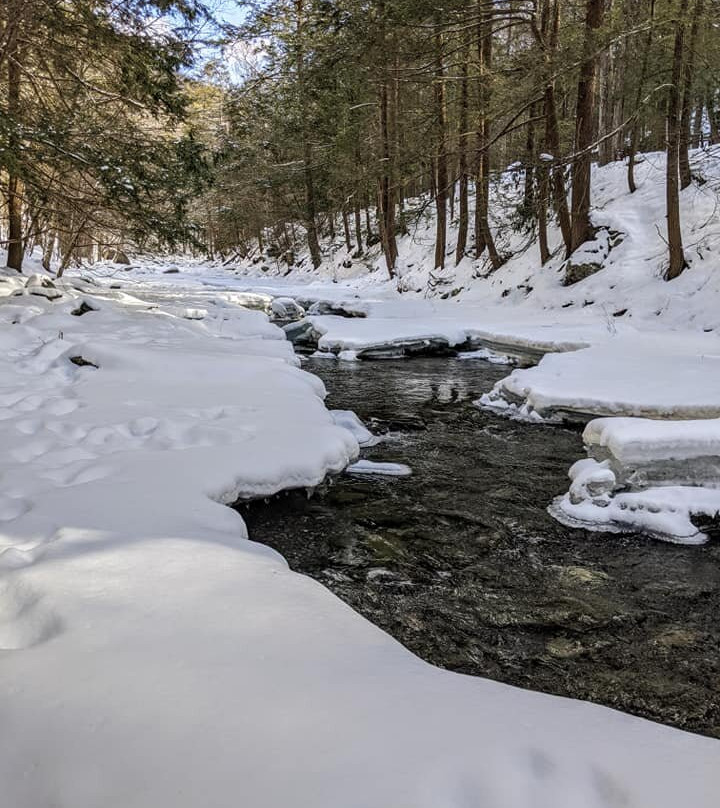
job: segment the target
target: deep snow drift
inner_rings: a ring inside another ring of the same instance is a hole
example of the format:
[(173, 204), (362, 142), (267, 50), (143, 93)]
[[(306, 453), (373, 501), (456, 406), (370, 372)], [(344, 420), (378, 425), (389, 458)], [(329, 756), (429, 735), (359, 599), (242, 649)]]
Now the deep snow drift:
[[(298, 369), (290, 345), (264, 315), (237, 307), (233, 292), (123, 280), (122, 291), (88, 285), (53, 302), (38, 296), (6, 297), (0, 302), (0, 431), (5, 449), (0, 490), (3, 547), (0, 592), (2, 780), (4, 801), (13, 808), (124, 808), (266, 806), (434, 808), (481, 804), (485, 808), (640, 806), (715, 806), (720, 785), (720, 744), (602, 708), (444, 672), (422, 662), (308, 578), (291, 573), (278, 555), (247, 540), (240, 516), (219, 504), (240, 494), (267, 495), (289, 486), (309, 486), (354, 460), (364, 434), (350, 416), (326, 411), (319, 381)], [(1, 285), (8, 294), (21, 289), (13, 279)]]

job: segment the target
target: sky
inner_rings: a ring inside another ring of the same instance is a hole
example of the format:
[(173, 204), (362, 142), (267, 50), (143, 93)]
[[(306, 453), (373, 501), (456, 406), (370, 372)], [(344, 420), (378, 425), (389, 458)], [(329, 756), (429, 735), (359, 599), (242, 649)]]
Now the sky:
[(224, 22), (235, 24), (240, 24), (243, 20), (245, 16), (244, 10), (239, 7), (235, 0), (215, 0), (215, 2), (211, 3), (210, 6), (216, 9), (215, 13), (218, 18)]

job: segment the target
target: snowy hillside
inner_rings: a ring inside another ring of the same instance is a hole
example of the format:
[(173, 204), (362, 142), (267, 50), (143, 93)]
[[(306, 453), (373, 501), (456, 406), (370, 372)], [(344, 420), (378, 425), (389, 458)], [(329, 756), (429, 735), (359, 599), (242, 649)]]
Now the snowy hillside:
[[(256, 257), (238, 267), (239, 273), (255, 277), (283, 277), (287, 281), (303, 283), (312, 279), (348, 281), (351, 287), (384, 286), (428, 298), (451, 297), (457, 301), (493, 304), (533, 311), (563, 309), (573, 312), (588, 310), (608, 320), (661, 322), (664, 327), (684, 327), (699, 330), (720, 328), (720, 146), (692, 153), (693, 173), (704, 180), (704, 184), (694, 183), (681, 194), (683, 237), (689, 269), (674, 281), (666, 282), (662, 277), (666, 262), (665, 223), (665, 154), (648, 153), (636, 170), (638, 189), (633, 195), (627, 189), (625, 161), (593, 168), (592, 224), (619, 234), (620, 242), (608, 252), (602, 239), (583, 250), (592, 260), (602, 259), (603, 270), (570, 286), (563, 286), (563, 257), (558, 229), (551, 229), (554, 258), (541, 268), (538, 247), (531, 233), (513, 233), (506, 218), (494, 221), (500, 252), (513, 255), (498, 271), (492, 273), (485, 262), (467, 258), (454, 268), (454, 244), (457, 221), (451, 226), (446, 270), (433, 271), (434, 215), (426, 200), (412, 200), (408, 207), (422, 209), (419, 223), (410, 225), (410, 232), (399, 240), (398, 279), (390, 283), (377, 246), (364, 260), (353, 260), (339, 239), (324, 242), (325, 264), (314, 271), (306, 255), (300, 255), (296, 268), (290, 268), (274, 259)], [(505, 210), (510, 217), (512, 204), (518, 201), (523, 176), (506, 172), (491, 210)]]

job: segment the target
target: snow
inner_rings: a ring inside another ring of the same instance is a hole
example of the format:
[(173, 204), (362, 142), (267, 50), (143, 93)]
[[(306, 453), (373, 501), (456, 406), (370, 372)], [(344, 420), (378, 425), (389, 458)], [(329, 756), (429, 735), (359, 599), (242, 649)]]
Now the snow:
[(375, 445), (382, 439), (368, 430), (359, 417), (353, 411), (345, 410), (331, 410), (330, 412), (335, 424), (348, 430), (354, 436), (361, 447), (366, 447)]
[(410, 476), (412, 473), (411, 469), (406, 465), (398, 463), (386, 462), (378, 462), (362, 459), (350, 465), (345, 469), (346, 473), (352, 474), (369, 475), (396, 476)]
[(570, 468), (571, 485), (567, 494), (556, 499), (550, 507), (550, 513), (563, 523), (599, 531), (623, 532), (641, 531), (660, 539), (677, 543), (702, 544), (709, 538), (693, 521), (693, 517), (717, 518), (720, 514), (720, 421), (716, 419), (679, 421), (666, 421), (622, 417), (597, 419), (588, 423), (582, 436), (591, 457), (579, 461)]
[[(608, 341), (616, 332), (608, 331), (607, 322), (591, 316), (580, 322), (575, 315), (555, 314), (550, 316), (525, 312), (517, 318), (490, 308), (470, 304), (461, 306), (443, 301), (399, 301), (367, 302), (363, 307), (367, 313), (365, 318), (352, 318), (335, 315), (309, 316), (308, 320), (319, 334), (318, 347), (321, 352), (336, 353), (354, 351), (359, 358), (373, 351), (399, 349), (395, 355), (402, 356), (402, 348), (443, 347), (456, 348), (464, 353), (466, 348), (481, 348), (505, 359), (538, 359), (543, 353), (571, 351)], [(622, 332), (634, 332), (632, 328), (622, 325)]]
[(705, 543), (709, 538), (691, 520), (692, 515), (717, 518), (720, 513), (720, 490), (693, 486), (663, 486), (637, 491), (617, 493), (613, 496), (604, 495), (584, 498), (580, 493), (582, 488), (588, 489), (588, 483), (597, 480), (598, 471), (607, 474), (607, 469), (597, 463), (598, 468), (592, 471), (585, 466), (579, 476), (575, 466), (575, 476), (569, 493), (556, 499), (549, 508), (549, 512), (559, 521), (572, 527), (580, 527), (595, 531), (622, 532), (643, 532), (661, 540), (679, 544), (696, 545)]
[[(409, 233), (398, 238), (398, 277), (390, 281), (378, 246), (359, 259), (353, 259), (340, 241), (323, 240), (324, 263), (315, 271), (305, 252), (297, 250), (297, 263), (291, 267), (272, 259), (254, 265), (251, 258), (230, 268), (213, 270), (217, 280), (207, 277), (208, 268), (188, 267), (184, 274), (204, 283), (235, 284), (240, 287), (317, 301), (357, 303), (357, 296), (379, 300), (438, 301), (458, 310), (470, 305), (495, 309), (497, 323), (504, 317), (516, 323), (544, 312), (548, 320), (571, 315), (577, 322), (605, 321), (611, 324), (630, 323), (640, 329), (657, 327), (698, 331), (720, 328), (720, 222), (716, 216), (720, 186), (720, 145), (691, 152), (692, 172), (706, 181), (702, 184), (694, 183), (681, 193), (681, 220), (688, 270), (670, 283), (663, 280), (667, 257), (664, 184), (665, 154), (647, 153), (636, 167), (637, 192), (630, 194), (627, 189), (627, 165), (623, 160), (592, 169), (592, 218), (594, 226), (619, 234), (600, 271), (570, 286), (564, 286), (564, 253), (558, 228), (553, 224), (548, 235), (553, 256), (545, 266), (540, 265), (538, 243), (526, 232), (515, 232), (507, 225), (514, 212), (507, 207), (520, 201), (523, 190), (523, 172), (508, 171), (491, 190), (492, 224), (500, 251), (514, 256), (498, 270), (490, 272), (485, 259), (464, 258), (456, 268), (452, 263), (458, 221), (449, 224), (447, 266), (442, 272), (434, 269), (435, 216), (427, 199), (408, 200)], [(470, 196), (470, 216), (474, 209), (474, 195)]]
[[(118, 284), (112, 270), (98, 285), (69, 274), (56, 301), (23, 294), (15, 278), (1, 284), (0, 321), (0, 437), (4, 448), (0, 481), (0, 602), (2, 778), (4, 803), (13, 808), (85, 808), (310, 807), (458, 808), (476, 803), (488, 808), (639, 806), (714, 808), (720, 783), (720, 743), (602, 708), (443, 671), (424, 663), (313, 581), (291, 572), (279, 555), (249, 540), (240, 515), (222, 505), (240, 495), (265, 497), (284, 489), (311, 487), (356, 459), (361, 426), (351, 416), (326, 410), (322, 383), (299, 368), (289, 343), (263, 312), (240, 308), (240, 289), (216, 280), (210, 288), (185, 272), (162, 277), (166, 265), (158, 262)], [(77, 367), (69, 358), (78, 356), (99, 366)], [(204, 310), (204, 319), (187, 319), (182, 312)], [(82, 300), (93, 310), (76, 317)]]
[(598, 447), (608, 451), (620, 464), (627, 465), (662, 460), (687, 460), (711, 456), (720, 457), (720, 419), (708, 419), (677, 421), (665, 421), (637, 418), (600, 418), (592, 421), (586, 426), (583, 436), (585, 444), (592, 448)]
[(586, 420), (594, 416), (621, 415), (687, 419), (720, 417), (720, 342), (716, 335), (681, 332), (658, 332), (653, 334), (618, 335), (600, 344), (576, 352), (546, 355), (536, 367), (515, 370), (480, 399), (479, 404), (494, 410), (522, 417), (551, 420), (567, 417)]

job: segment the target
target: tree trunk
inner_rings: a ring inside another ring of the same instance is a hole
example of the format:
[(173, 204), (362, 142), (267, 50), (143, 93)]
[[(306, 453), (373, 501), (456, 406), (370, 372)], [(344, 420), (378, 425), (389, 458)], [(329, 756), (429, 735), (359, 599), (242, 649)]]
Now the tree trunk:
[(523, 206), (525, 211), (529, 212), (533, 209), (535, 200), (535, 161), (536, 156), (535, 133), (535, 125), (534, 121), (537, 112), (535, 103), (530, 108), (528, 114), (528, 120), (526, 132), (525, 159)]
[(489, 84), (492, 65), (492, 34), (490, 20), (483, 0), (478, 0), (477, 6), (478, 16), (478, 38), (477, 43), (479, 62), (479, 113), (477, 131), (478, 154), (476, 180), (476, 213), (475, 222), (476, 256), (478, 257), (487, 249), (493, 270), (499, 268), (502, 262), (496, 248), (489, 224), (489, 182), (490, 160), (489, 133), (489, 113), (490, 91)]
[(352, 245), (348, 215), (346, 207), (343, 204), (342, 211), (342, 219), (345, 242), (347, 252), (350, 253), (352, 252)]
[(447, 125), (446, 119), (445, 96), (444, 60), (443, 51), (444, 43), (442, 34), (440, 13), (436, 11), (435, 20), (434, 45), (434, 74), (433, 93), (435, 112), (436, 143), (435, 166), (435, 177), (436, 191), (435, 195), (436, 217), (436, 228), (434, 269), (443, 269), (445, 264), (447, 229), (447, 203), (448, 181), (446, 131)]
[(679, 168), (680, 180), (680, 188), (684, 189), (691, 184), (692, 179), (689, 156), (690, 132), (692, 112), (692, 99), (695, 68), (695, 54), (697, 45), (699, 29), (703, 13), (703, 0), (695, 0), (691, 28), (690, 36), (684, 73), (681, 114), (680, 119)]
[(555, 95), (554, 73), (559, 31), (559, 0), (546, 0), (542, 7), (541, 23), (542, 43), (545, 59), (545, 84), (544, 97), (545, 129), (544, 135), (545, 149), (553, 158), (553, 167), (549, 179), (555, 210), (566, 250), (570, 248), (571, 236), (571, 223), (567, 200), (563, 167), (561, 163), (561, 149)]
[(303, 169), (305, 186), (305, 222), (308, 244), (313, 265), (316, 269), (322, 264), (322, 257), (319, 244), (316, 215), (316, 205), (314, 189), (314, 180), (312, 168), (312, 155), (309, 141), (306, 137), (303, 145), (304, 161)]
[(304, 61), (305, 57), (304, 38), (304, 0), (295, 0), (296, 21), (295, 63), (297, 75), (298, 102), (300, 109), (300, 137), (302, 142), (303, 160), (303, 172), (305, 196), (304, 205), (304, 221), (307, 233), (307, 240), (313, 265), (316, 269), (322, 264), (322, 257), (319, 244), (317, 224), (317, 207), (315, 195), (312, 159), (312, 148), (307, 127), (307, 120), (304, 113), (306, 107), (305, 70)]
[(392, 91), (390, 86), (387, 30), (385, 4), (384, 0), (378, 2), (378, 15), (380, 23), (380, 43), (382, 59), (379, 106), (382, 164), (378, 201), (378, 220), (384, 256), (389, 277), (394, 278), (397, 255), (397, 248), (395, 228), (395, 203), (394, 182), (395, 178), (391, 124), (392, 111), (390, 107)]
[(468, 133), (469, 117), (468, 113), (469, 101), (468, 75), (469, 49), (466, 43), (463, 48), (461, 70), (460, 96), (459, 103), (458, 171), (459, 175), (459, 218), (455, 260), (457, 266), (464, 257), (467, 244), (469, 217), (468, 192), (469, 183), (468, 170), (468, 159), (469, 137)]
[(394, 278), (397, 253), (397, 248), (395, 232), (395, 202), (392, 181), (391, 148), (390, 141), (388, 109), (389, 96), (386, 77), (380, 91), (380, 120), (383, 160), (383, 166), (378, 203), (378, 222), (380, 229), (383, 251), (389, 276)]
[(691, 142), (692, 148), (701, 148), (703, 145), (703, 131), (702, 124), (704, 107), (702, 99), (697, 99), (695, 109), (693, 114), (692, 129), (692, 137)]
[(686, 267), (682, 242), (679, 203), (679, 164), (680, 142), (681, 90), (683, 71), (684, 31), (688, 0), (681, 0), (678, 18), (675, 23), (675, 35), (671, 79), (668, 91), (667, 116), (666, 204), (667, 224), (667, 239), (669, 255), (669, 263), (665, 276), (668, 281), (679, 276)]
[(541, 265), (544, 265), (550, 259), (551, 255), (548, 244), (547, 223), (547, 214), (549, 190), (549, 175), (547, 166), (543, 161), (537, 170), (539, 176), (537, 208), (538, 226), (538, 235)]
[(587, 0), (586, 7), (583, 59), (580, 69), (577, 92), (575, 141), (575, 155), (572, 166), (571, 241), (568, 255), (575, 251), (580, 245), (591, 239), (593, 234), (590, 218), (591, 168), (591, 151), (594, 135), (594, 114), (596, 99), (597, 34), (603, 22), (604, 0)]
[[(22, 181), (11, 169), (8, 173), (7, 192), (8, 226), (7, 267), (21, 273), (23, 258), (22, 207)], [(13, 20), (8, 19), (7, 25), (11, 27), (7, 49), (8, 69), (7, 107), (9, 123), (12, 128), (9, 141), (11, 159), (17, 155), (19, 144), (14, 128), (18, 123), (18, 116), (20, 109), (20, 89), (21, 77), (20, 54), (17, 25), (13, 25)]]
[(355, 238), (357, 246), (357, 252), (359, 256), (363, 254), (362, 230), (361, 225), (361, 210), (357, 194), (356, 192), (354, 200), (354, 214), (355, 234)]
[(642, 102), (648, 67), (649, 55), (653, 40), (653, 35), (655, 4), (655, 0), (650, 0), (649, 21), (648, 29), (642, 51), (642, 58), (640, 74), (638, 80), (633, 121), (630, 133), (628, 156), (628, 168), (627, 177), (629, 192), (634, 193), (637, 187), (634, 174), (635, 158), (640, 127), (640, 106)]
[[(371, 226), (370, 209), (370, 193), (366, 189), (365, 196), (365, 206), (364, 210), (365, 214), (366, 232), (366, 245), (369, 249), (372, 245), (373, 237)], [(380, 217), (378, 212), (378, 222)]]

